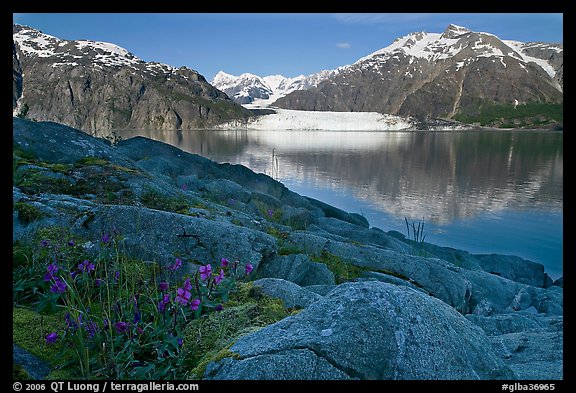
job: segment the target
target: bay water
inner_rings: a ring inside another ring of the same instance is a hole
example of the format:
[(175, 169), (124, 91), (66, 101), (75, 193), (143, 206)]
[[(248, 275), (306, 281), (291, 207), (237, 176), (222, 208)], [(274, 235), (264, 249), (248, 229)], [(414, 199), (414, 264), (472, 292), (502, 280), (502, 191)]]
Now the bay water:
[(269, 175), (299, 194), (312, 197), (347, 211), (364, 215), (371, 225), (386, 231), (395, 230), (408, 236), (406, 222), (423, 225), (424, 241), (441, 246), (465, 250), (473, 254), (498, 254), (515, 255), (544, 265), (547, 273), (555, 280), (563, 275), (563, 133), (559, 131), (520, 131), (516, 130), (474, 131), (364, 131), (360, 132), (344, 131), (151, 131), (116, 131), (124, 139), (138, 135), (165, 142), (191, 153), (195, 153), (216, 161), (244, 165), (256, 172)]

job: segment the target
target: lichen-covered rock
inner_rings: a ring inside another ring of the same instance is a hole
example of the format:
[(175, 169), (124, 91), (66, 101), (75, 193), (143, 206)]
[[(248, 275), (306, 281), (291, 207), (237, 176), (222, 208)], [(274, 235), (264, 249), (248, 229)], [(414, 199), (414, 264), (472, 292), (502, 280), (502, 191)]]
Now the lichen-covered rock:
[(518, 282), (538, 287), (544, 287), (547, 283), (544, 267), (542, 264), (526, 260), (517, 256), (493, 254), (479, 254), (475, 256), (478, 260), (483, 270), (496, 275)]
[(397, 276), (415, 283), (432, 295), (442, 300), (464, 314), (468, 312), (471, 292), (470, 283), (461, 273), (462, 269), (437, 258), (427, 258), (398, 252), (368, 245), (362, 245), (351, 242), (339, 241), (303, 231), (293, 231), (287, 239), (287, 245), (298, 247), (304, 253), (317, 256), (327, 253), (337, 256), (347, 263), (370, 270), (391, 272)]
[(71, 229), (88, 238), (99, 238), (102, 233), (110, 233), (114, 230), (123, 236), (126, 251), (137, 258), (171, 264), (176, 255), (186, 255), (185, 260), (207, 263), (226, 258), (230, 260), (238, 260), (242, 263), (251, 263), (256, 270), (262, 259), (269, 257), (275, 251), (275, 241), (273, 237), (262, 232), (219, 221), (133, 206), (109, 205), (111, 206), (101, 206), (94, 210), (93, 219), (87, 224), (83, 225), (79, 223)]
[(279, 256), (268, 260), (262, 264), (258, 272), (260, 277), (264, 277), (279, 278), (290, 281), (301, 286), (316, 285), (331, 285), (335, 284), (334, 274), (329, 270), (325, 264), (316, 262), (312, 262), (308, 256), (304, 254), (289, 254), (291, 255)]
[(204, 379), (315, 379), (320, 377), (316, 367), (324, 370), (327, 379), (513, 379), (514, 374), (494, 352), (484, 332), (446, 304), (410, 288), (373, 281), (342, 284), (298, 314), (284, 319), (259, 331), (241, 338), (230, 348), (237, 356), (208, 364)]
[(298, 285), (292, 282), (277, 278), (262, 278), (253, 282), (254, 287), (260, 287), (263, 293), (274, 298), (278, 298), (282, 300), (286, 308), (305, 308), (321, 298), (321, 296)]

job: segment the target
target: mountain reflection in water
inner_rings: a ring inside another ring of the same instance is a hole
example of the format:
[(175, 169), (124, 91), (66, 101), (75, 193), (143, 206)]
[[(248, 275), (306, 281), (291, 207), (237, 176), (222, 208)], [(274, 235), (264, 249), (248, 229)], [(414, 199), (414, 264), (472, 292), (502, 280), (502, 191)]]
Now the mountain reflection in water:
[(429, 131), (407, 132), (277, 131), (122, 131), (123, 138), (139, 135), (171, 144), (185, 151), (202, 155), (216, 161), (244, 165), (255, 171), (270, 175), (298, 193), (316, 198), (351, 212), (363, 213), (374, 227), (405, 232), (404, 216), (412, 221), (425, 222), (426, 240), (435, 244), (463, 249), (473, 253), (500, 253), (517, 255), (546, 265), (546, 270), (553, 278), (562, 274), (563, 150), (563, 133), (550, 131)]

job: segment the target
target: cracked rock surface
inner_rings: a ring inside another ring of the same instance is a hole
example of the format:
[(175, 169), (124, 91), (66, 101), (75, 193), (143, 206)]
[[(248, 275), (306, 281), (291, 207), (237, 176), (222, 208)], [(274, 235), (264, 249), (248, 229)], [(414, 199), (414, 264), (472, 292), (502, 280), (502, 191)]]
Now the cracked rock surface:
[(240, 356), (239, 359), (228, 358), (209, 364), (205, 373), (205, 379), (380, 379), (514, 379), (513, 371), (495, 353), (489, 340), (483, 331), (445, 303), (410, 288), (376, 281), (342, 283), (327, 295), (297, 314), (240, 339), (229, 349)]

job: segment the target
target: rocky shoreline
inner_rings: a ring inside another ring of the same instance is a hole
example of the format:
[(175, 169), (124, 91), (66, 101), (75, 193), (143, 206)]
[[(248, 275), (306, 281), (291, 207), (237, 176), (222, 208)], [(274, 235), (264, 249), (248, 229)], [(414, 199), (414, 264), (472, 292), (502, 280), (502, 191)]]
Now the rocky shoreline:
[[(224, 255), (250, 262), (256, 271), (254, 284), (266, 295), (282, 299), (286, 308), (302, 310), (262, 329), (236, 338), (229, 349), (234, 355), (207, 364), (203, 379), (501, 379), (558, 380), (563, 378), (563, 279), (552, 281), (542, 265), (504, 254), (476, 255), (460, 250), (416, 242), (395, 231), (386, 232), (370, 226), (364, 217), (297, 194), (266, 175), (257, 174), (240, 165), (220, 164), (157, 141), (139, 137), (121, 141), (115, 145), (60, 124), (13, 118), (13, 150), (34, 158), (14, 166), (13, 201), (13, 241), (25, 239), (46, 226), (62, 226), (85, 238), (96, 237), (113, 228), (124, 236), (127, 251), (135, 258), (168, 263), (183, 249), (192, 260), (209, 261)], [(23, 218), (16, 206), (30, 206), (39, 213), (33, 220)], [(75, 168), (64, 171), (58, 169), (73, 164)], [(193, 273), (196, 265), (182, 273)]]

